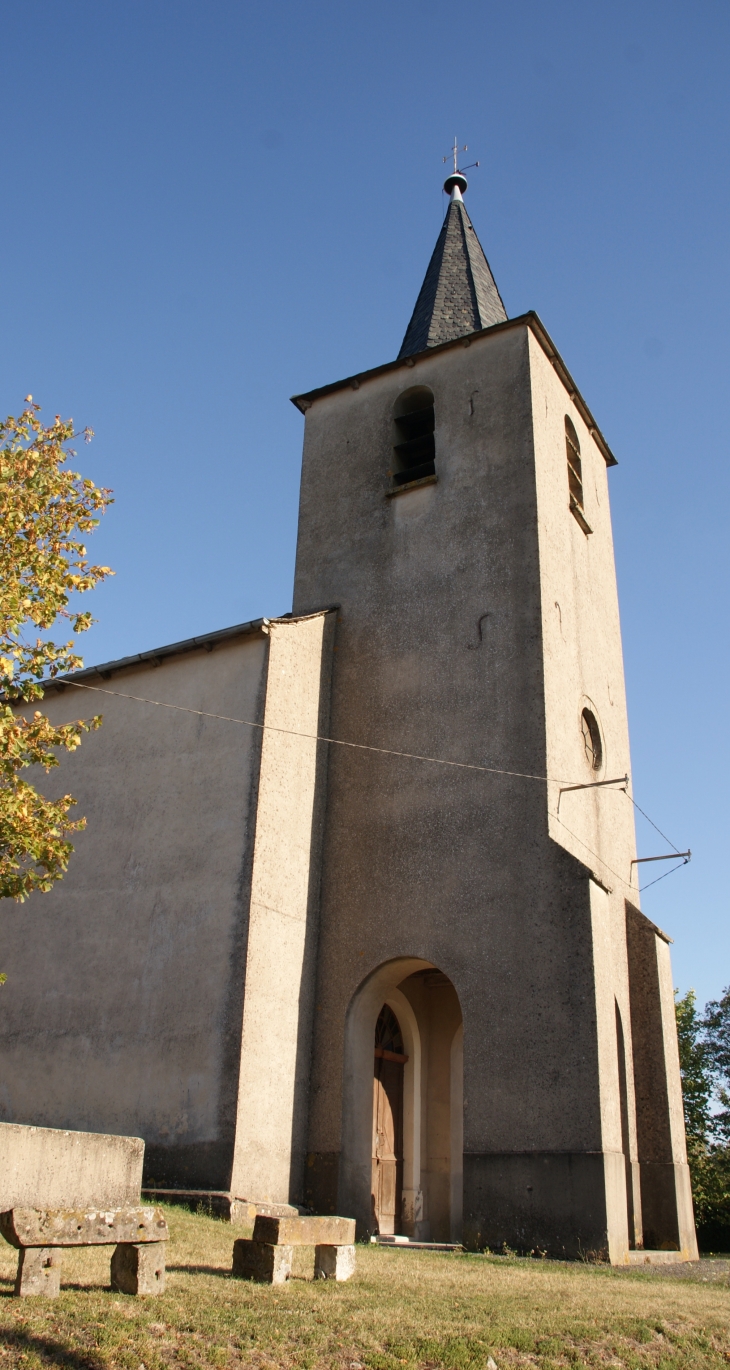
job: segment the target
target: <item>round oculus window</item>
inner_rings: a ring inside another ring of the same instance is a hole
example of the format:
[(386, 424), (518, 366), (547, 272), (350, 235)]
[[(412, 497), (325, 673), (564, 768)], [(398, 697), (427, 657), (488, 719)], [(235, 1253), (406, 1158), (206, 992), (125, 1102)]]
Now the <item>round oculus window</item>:
[(600, 730), (596, 719), (591, 710), (584, 708), (581, 715), (581, 726), (586, 758), (594, 772), (600, 770), (603, 762), (603, 749)]

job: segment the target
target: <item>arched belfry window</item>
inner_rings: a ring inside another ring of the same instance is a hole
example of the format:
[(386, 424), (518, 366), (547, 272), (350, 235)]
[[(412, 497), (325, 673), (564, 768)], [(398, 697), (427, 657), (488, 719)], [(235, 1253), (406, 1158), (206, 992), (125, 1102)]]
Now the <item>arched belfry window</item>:
[(402, 485), (435, 474), (435, 443), (434, 436), (435, 424), (433, 392), (426, 386), (415, 386), (400, 394), (394, 406), (395, 437), (394, 446), (394, 468), (393, 477), (395, 485)]
[(589, 534), (592, 530), (585, 519), (582, 468), (579, 439), (575, 427), (570, 418), (565, 416), (565, 429), (570, 508), (585, 533)]

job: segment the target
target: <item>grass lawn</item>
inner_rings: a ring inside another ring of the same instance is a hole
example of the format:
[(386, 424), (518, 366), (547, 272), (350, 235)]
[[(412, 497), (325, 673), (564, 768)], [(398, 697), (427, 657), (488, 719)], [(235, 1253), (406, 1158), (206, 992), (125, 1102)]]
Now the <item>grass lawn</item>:
[(168, 1207), (167, 1293), (144, 1301), (108, 1291), (110, 1247), (65, 1253), (62, 1294), (57, 1300), (11, 1298), (17, 1252), (0, 1242), (0, 1368), (62, 1365), (77, 1370), (163, 1370), (167, 1367), (335, 1368), (339, 1370), (432, 1370), (487, 1367), (490, 1355), (498, 1367), (618, 1366), (631, 1367), (718, 1367), (730, 1364), (730, 1263), (707, 1261), (687, 1275), (685, 1266), (670, 1274), (454, 1253), (414, 1252), (370, 1246), (358, 1247), (358, 1270), (349, 1283), (291, 1281), (283, 1287), (260, 1286), (230, 1278), (231, 1252), (236, 1229), (215, 1219)]

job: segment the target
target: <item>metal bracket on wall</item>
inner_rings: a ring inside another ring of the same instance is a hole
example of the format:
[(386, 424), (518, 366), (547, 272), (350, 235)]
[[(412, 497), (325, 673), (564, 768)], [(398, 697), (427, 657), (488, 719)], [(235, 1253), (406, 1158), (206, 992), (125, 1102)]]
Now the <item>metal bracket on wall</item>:
[(683, 864), (687, 864), (691, 859), (692, 854), (690, 849), (685, 852), (672, 852), (665, 855), (654, 856), (642, 858), (635, 858), (631, 861), (631, 865), (664, 860), (684, 858)]
[(627, 773), (625, 776), (606, 780), (598, 782), (589, 782), (563, 787), (559, 791), (557, 807), (557, 813), (559, 813), (561, 797), (563, 793), (580, 790), (603, 787), (614, 785), (621, 785), (627, 788), (629, 781), (629, 777)]

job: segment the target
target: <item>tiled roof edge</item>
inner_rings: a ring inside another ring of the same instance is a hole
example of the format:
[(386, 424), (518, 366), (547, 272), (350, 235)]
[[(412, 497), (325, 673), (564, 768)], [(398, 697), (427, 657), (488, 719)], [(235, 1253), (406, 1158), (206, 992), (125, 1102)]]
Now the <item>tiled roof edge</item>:
[(489, 334), (521, 326), (529, 327), (554, 367), (605, 459), (607, 466), (618, 465), (617, 461), (564, 363), (537, 314), (532, 310), (522, 315), (490, 326), (463, 337), (433, 346), (419, 353), (404, 357), (307, 392), (291, 397), (291, 401), (304, 415), (315, 400), (349, 386), (355, 390), (364, 382), (400, 368), (415, 366), (422, 359), (454, 347), (466, 345)]
[(262, 633), (265, 619), (259, 619), (184, 640), (147, 651), (86, 668), (42, 682), (45, 690), (73, 681), (99, 677), (107, 679), (115, 672), (129, 667), (147, 663), (156, 665), (166, 658), (202, 648), (210, 650), (219, 643), (234, 638)]
[(329, 605), (305, 615), (294, 615), (290, 613), (269, 618), (260, 618), (130, 656), (93, 666), (43, 681), (44, 690), (64, 685), (69, 682), (97, 677), (108, 679), (112, 673), (129, 667), (147, 663), (158, 666), (164, 659), (202, 648), (210, 651), (218, 644), (238, 637), (263, 635), (267, 623), (285, 620), (306, 618), (337, 611), (340, 605)]

